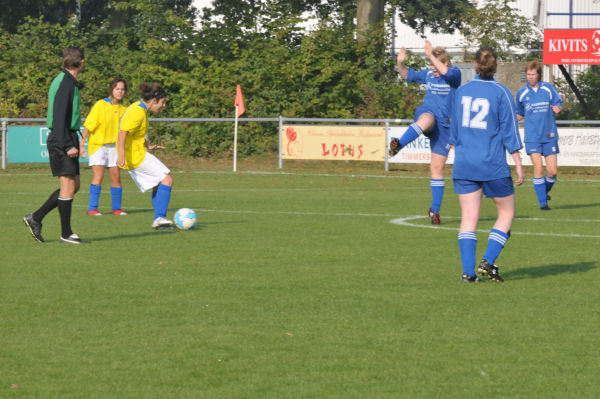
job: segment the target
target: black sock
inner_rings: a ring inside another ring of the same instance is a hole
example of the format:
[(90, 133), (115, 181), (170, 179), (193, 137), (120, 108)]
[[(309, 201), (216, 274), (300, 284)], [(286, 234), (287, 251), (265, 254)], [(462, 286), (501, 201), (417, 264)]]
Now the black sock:
[(44, 217), (57, 206), (58, 198), (60, 190), (61, 189), (57, 189), (56, 191), (52, 193), (46, 201), (38, 210), (33, 213), (33, 219), (36, 221), (41, 222)]
[(73, 233), (71, 229), (71, 215), (72, 205), (73, 199), (71, 198), (66, 199), (58, 198), (58, 207), (61, 221), (62, 237), (67, 238)]

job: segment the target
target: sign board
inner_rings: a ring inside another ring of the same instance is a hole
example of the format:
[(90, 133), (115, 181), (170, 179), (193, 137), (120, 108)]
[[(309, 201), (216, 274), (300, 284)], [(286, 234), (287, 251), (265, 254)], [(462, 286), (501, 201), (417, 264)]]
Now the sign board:
[(307, 125), (284, 125), (282, 133), (282, 159), (338, 160), (352, 160), (385, 161), (385, 128), (381, 126), (337, 126)]
[(555, 64), (600, 64), (600, 29), (545, 29), (544, 34), (543, 59), (544, 64), (548, 65)]
[[(558, 166), (600, 166), (600, 128), (568, 128), (559, 128), (559, 148), (560, 152), (557, 157)], [(421, 135), (416, 140), (410, 143), (397, 154), (393, 157), (389, 158), (390, 163), (430, 163), (430, 154), (429, 139)], [(399, 137), (403, 134), (407, 127), (399, 127), (390, 128), (390, 139), (393, 137)], [(530, 157), (525, 153), (525, 149), (521, 149), (521, 156), (523, 165), (531, 165)], [(447, 162), (447, 164), (453, 164), (454, 158), (454, 150), (450, 150)], [(507, 154), (507, 160), (509, 164), (514, 165), (511, 155)], [(521, 127), (520, 131), (521, 139), (524, 140), (524, 131)]]
[[(44, 126), (9, 126), (7, 133), (7, 163), (49, 163), (49, 158), (46, 143), (49, 132), (48, 128)], [(80, 158), (80, 161), (88, 162), (88, 158)]]

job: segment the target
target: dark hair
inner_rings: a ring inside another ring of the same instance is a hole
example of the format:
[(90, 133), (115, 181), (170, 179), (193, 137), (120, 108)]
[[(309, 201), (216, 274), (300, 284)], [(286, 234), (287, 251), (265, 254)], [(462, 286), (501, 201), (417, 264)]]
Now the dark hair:
[(127, 92), (128, 88), (126, 80), (120, 77), (117, 77), (110, 82), (109, 89), (109, 97), (112, 97), (112, 93), (117, 84), (121, 82), (124, 84), (125, 92)]
[(139, 88), (142, 93), (142, 99), (145, 101), (149, 101), (154, 98), (158, 100), (167, 97), (167, 93), (164, 90), (159, 83), (154, 83), (150, 85), (144, 82), (140, 84)]
[(475, 60), (477, 63), (476, 71), (479, 76), (484, 79), (492, 79), (497, 69), (496, 54), (493, 48), (489, 47), (481, 47), (477, 52), (475, 56)]
[(542, 65), (539, 61), (535, 60), (534, 60), (532, 61), (531, 61), (527, 64), (526, 71), (534, 70), (537, 72), (538, 76), (538, 80), (541, 80), (542, 72)]
[(77, 46), (70, 46), (63, 51), (63, 67), (66, 69), (75, 69), (79, 67), (84, 58), (84, 50)]

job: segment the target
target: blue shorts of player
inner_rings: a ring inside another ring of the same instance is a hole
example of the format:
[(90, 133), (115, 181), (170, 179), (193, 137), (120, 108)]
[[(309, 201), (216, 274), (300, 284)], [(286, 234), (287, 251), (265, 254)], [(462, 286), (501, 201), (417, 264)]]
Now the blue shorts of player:
[(415, 122), (423, 113), (428, 113), (434, 116), (435, 120), (435, 124), (428, 133), (430, 141), (430, 149), (432, 153), (447, 157), (451, 147), (449, 143), (450, 132), (449, 127), (449, 123), (443, 122), (438, 119), (432, 109), (423, 105), (421, 105), (416, 109), (414, 117)]
[(546, 143), (532, 142), (525, 142), (526, 153), (529, 154), (535, 153), (539, 153), (543, 156), (547, 156), (556, 154), (560, 153), (558, 142), (558, 140), (554, 140)]
[(498, 198), (506, 197), (514, 194), (514, 189), (513, 182), (511, 177), (502, 178), (488, 181), (476, 181), (461, 179), (454, 179), (453, 181), (455, 194), (467, 194), (472, 193), (480, 189), (483, 189), (483, 193), (486, 197), (491, 198), (497, 197)]

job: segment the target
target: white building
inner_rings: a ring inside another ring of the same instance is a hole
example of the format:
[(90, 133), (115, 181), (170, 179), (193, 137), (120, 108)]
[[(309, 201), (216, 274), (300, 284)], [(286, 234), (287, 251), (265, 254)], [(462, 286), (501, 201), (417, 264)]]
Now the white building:
[[(587, 29), (600, 28), (600, 15), (591, 15), (600, 13), (600, 0), (514, 0), (510, 5), (518, 10), (522, 16), (532, 19), (538, 26), (542, 32), (546, 29)], [(423, 52), (424, 39), (414, 32), (412, 28), (400, 22), (396, 14), (393, 22), (396, 27), (396, 32), (392, 50), (397, 49), (403, 46), (414, 52)], [(458, 33), (452, 34), (436, 34), (426, 31), (425, 36), (431, 41), (434, 46), (441, 46), (453, 53), (461, 53), (464, 49), (464, 37)], [(485, 4), (486, 0), (471, 0), (480, 7)]]

